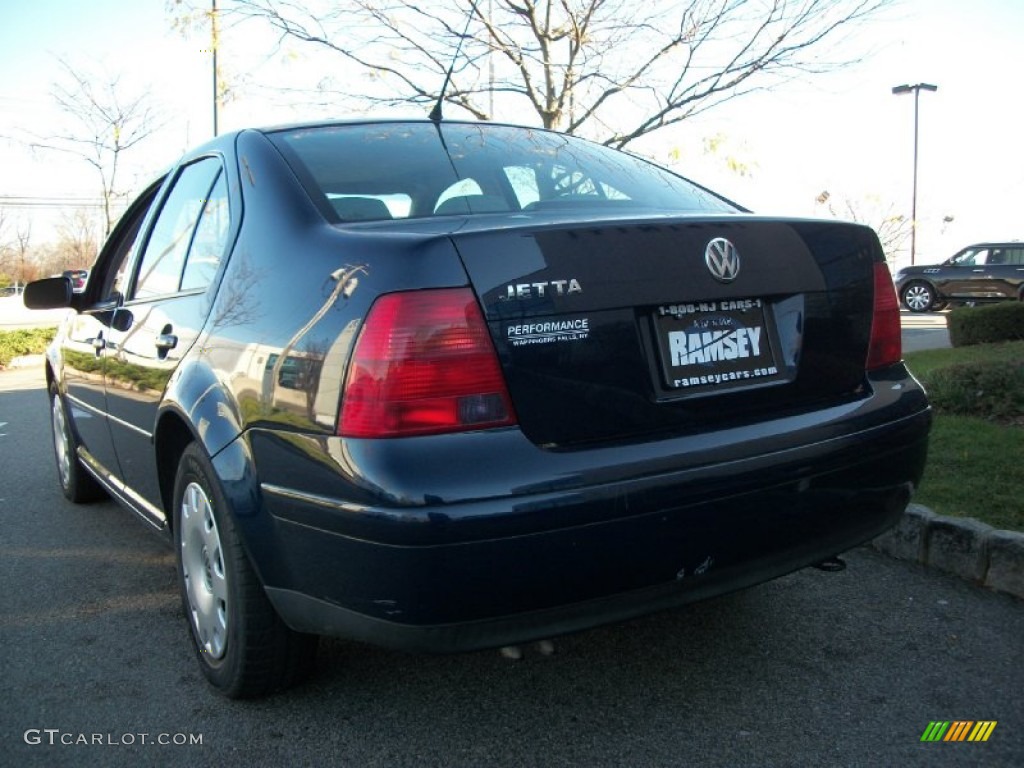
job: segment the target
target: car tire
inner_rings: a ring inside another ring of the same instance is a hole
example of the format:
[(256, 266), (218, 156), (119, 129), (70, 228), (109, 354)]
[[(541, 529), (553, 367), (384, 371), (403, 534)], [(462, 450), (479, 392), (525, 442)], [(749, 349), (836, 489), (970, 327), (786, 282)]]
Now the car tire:
[(271, 604), (245, 552), (232, 515), (209, 458), (198, 444), (192, 442), (182, 454), (175, 480), (173, 522), (179, 588), (197, 659), (205, 677), (217, 691), (230, 698), (250, 698), (282, 690), (308, 676), (315, 660), (317, 636), (296, 633), (284, 624)]
[(935, 304), (935, 294), (934, 290), (928, 283), (920, 281), (914, 281), (905, 286), (902, 292), (901, 297), (904, 306), (912, 312), (919, 313), (927, 312), (932, 310)]
[(58, 478), (64, 496), (73, 503), (86, 503), (103, 499), (107, 495), (96, 479), (85, 469), (78, 457), (77, 451), (79, 443), (72, 424), (68, 417), (66, 405), (54, 382), (49, 385), (49, 393), (51, 409), (51, 425), (55, 460)]

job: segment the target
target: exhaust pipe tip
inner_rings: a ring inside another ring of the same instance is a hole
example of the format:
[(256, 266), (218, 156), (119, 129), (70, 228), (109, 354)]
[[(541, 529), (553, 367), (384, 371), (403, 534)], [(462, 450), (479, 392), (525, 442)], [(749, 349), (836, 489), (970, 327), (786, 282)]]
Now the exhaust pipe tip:
[(837, 555), (825, 559), (820, 562), (813, 565), (813, 567), (821, 571), (834, 573), (843, 571), (846, 569), (847, 565), (845, 561)]

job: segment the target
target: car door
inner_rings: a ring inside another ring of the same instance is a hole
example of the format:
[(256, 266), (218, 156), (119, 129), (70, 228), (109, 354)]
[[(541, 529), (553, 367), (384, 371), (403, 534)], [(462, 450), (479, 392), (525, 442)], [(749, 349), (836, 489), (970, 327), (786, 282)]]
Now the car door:
[(1021, 297), (1021, 288), (1024, 283), (1024, 245), (1018, 246), (998, 246), (992, 249), (989, 265), (992, 292), (1000, 298), (1016, 300)]
[(987, 247), (973, 247), (962, 251), (941, 267), (933, 278), (943, 295), (948, 297), (967, 300), (990, 297), (992, 290), (992, 281), (988, 264), (991, 250)]
[(92, 460), (93, 468), (110, 476), (120, 477), (121, 473), (114, 449), (108, 421), (104, 370), (110, 353), (109, 343), (114, 332), (112, 324), (119, 301), (120, 280), (127, 265), (131, 263), (143, 222), (159, 187), (159, 182), (145, 191), (123, 216), (99, 256), (85, 288), (86, 308), (69, 319), (61, 348), (63, 385), (72, 423), (81, 446)]
[(171, 375), (197, 339), (210, 308), (209, 289), (225, 251), (230, 224), (227, 185), (220, 157), (206, 157), (181, 168), (163, 201), (135, 267), (133, 280), (127, 298), (118, 309), (110, 344), (112, 350), (105, 369), (108, 414), (113, 442), (125, 483), (132, 493), (146, 502), (145, 510), (163, 523), (154, 442), (154, 435), (159, 407)]

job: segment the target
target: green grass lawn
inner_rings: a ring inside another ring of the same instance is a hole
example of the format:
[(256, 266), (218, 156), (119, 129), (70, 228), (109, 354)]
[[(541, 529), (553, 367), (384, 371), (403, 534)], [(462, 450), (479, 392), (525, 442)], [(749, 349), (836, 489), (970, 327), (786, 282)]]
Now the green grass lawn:
[[(1024, 531), (1024, 503), (1021, 499), (1021, 490), (1024, 486), (1024, 428), (996, 423), (981, 418), (943, 413), (938, 410), (930, 440), (928, 464), (915, 500), (943, 515), (973, 517), (999, 528)], [(1024, 341), (907, 353), (905, 357), (910, 370), (927, 385), (929, 375), (939, 368), (951, 365), (994, 361), (1011, 362), (1024, 360)]]
[(943, 515), (974, 517), (998, 528), (1024, 531), (1024, 502), (1021, 497), (1021, 490), (1024, 486), (1024, 428), (994, 424), (978, 418), (937, 414), (930, 438), (928, 461), (923, 481), (913, 499)]
[(998, 344), (986, 344), (956, 348), (932, 349), (905, 353), (905, 361), (912, 372), (918, 379), (926, 379), (933, 369), (960, 363), (985, 362), (999, 361), (1008, 362), (1024, 360), (1024, 342), (1007, 342)]

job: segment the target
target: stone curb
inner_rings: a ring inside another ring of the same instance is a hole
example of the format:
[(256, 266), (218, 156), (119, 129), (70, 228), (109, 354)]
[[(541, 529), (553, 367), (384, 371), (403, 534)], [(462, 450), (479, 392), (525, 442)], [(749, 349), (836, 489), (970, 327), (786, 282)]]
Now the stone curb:
[(45, 360), (45, 355), (39, 354), (35, 355), (28, 355), (16, 357), (10, 360), (5, 368), (0, 368), (0, 370), (42, 367)]
[(910, 504), (895, 528), (872, 540), (871, 545), (877, 550), (899, 559), (912, 561), (956, 575), (980, 585), (1024, 599), (1024, 533), (998, 530), (974, 519), (941, 516), (920, 504)]

